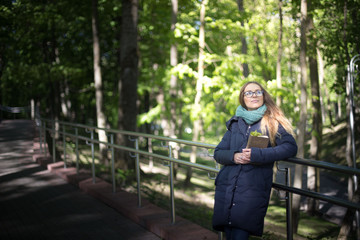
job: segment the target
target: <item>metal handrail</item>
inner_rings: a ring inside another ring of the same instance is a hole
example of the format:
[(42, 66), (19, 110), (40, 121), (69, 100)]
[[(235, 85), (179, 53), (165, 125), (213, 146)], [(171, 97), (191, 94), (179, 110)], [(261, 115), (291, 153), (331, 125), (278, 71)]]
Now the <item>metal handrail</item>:
[[(154, 139), (162, 141), (171, 142), (182, 144), (199, 147), (211, 149), (214, 149), (217, 145), (198, 142), (194, 142), (187, 140), (180, 139), (167, 137), (137, 132), (135, 132), (120, 130), (105, 128), (100, 128), (83, 124), (65, 122), (59, 120), (58, 123), (69, 126), (74, 127), (91, 129), (96, 130), (102, 130), (111, 133), (117, 133), (130, 136), (137, 137), (141, 137)], [(52, 122), (52, 120), (42, 118), (39, 120), (43, 121)]]
[(359, 203), (350, 202), (346, 200), (331, 196), (324, 196), (326, 195), (320, 193), (307, 190), (290, 187), (287, 186), (282, 184), (277, 183), (273, 183), (273, 187), (277, 189), (293, 193), (300, 195), (318, 199), (321, 200), (341, 206), (351, 208), (356, 210), (360, 210), (360, 206)]
[[(105, 142), (94, 139), (93, 132), (96, 131), (102, 130), (108, 133), (113, 133), (126, 135), (138, 138), (139, 137), (154, 139), (166, 142), (172, 142), (192, 146), (201, 147), (207, 149), (215, 149), (216, 145), (197, 142), (148, 134), (142, 133), (103, 128), (81, 124), (61, 121), (55, 121), (63, 126), (63, 131), (58, 130), (58, 134), (63, 135), (63, 140), (67, 136), (79, 140), (83, 140), (92, 145), (92, 152), (93, 164), (92, 168), (93, 182), (95, 182), (94, 153), (93, 144), (102, 144), (106, 145), (112, 149), (112, 155), (114, 148), (134, 153), (137, 155), (143, 155), (163, 160), (169, 162), (170, 174), (173, 174), (173, 163), (175, 163), (217, 174), (220, 170), (215, 161), (215, 167), (211, 167), (171, 157), (171, 147), (169, 143), (169, 156), (162, 155), (145, 151), (139, 149), (137, 143), (135, 148), (118, 145), (113, 143)], [(275, 182), (273, 184), (273, 188), (286, 191), (286, 193), (293, 193), (321, 200), (341, 206), (357, 210), (360, 210), (360, 205), (346, 200), (311, 191), (291, 187), (288, 178), (289, 178), (288, 169), (285, 169), (287, 175), (285, 181), (287, 185), (280, 184)], [(360, 176), (360, 170), (358, 169), (312, 159), (288, 158), (280, 161), (326, 169), (342, 173), (352, 176)], [(55, 120), (40, 118), (39, 130), (40, 132), (40, 150), (43, 140), (45, 145), (45, 137), (41, 138), (41, 128), (44, 132), (47, 130), (55, 134), (56, 131), (54, 127)], [(171, 196), (171, 218), (172, 223), (175, 223), (175, 211), (173, 190), (174, 188), (172, 180), (170, 184)], [(78, 128), (87, 129), (91, 134), (91, 138), (79, 135), (78, 132)], [(291, 196), (286, 198), (287, 202), (287, 217), (291, 215)], [(141, 207), (140, 179), (138, 175), (138, 206)], [(71, 127), (75, 128), (75, 134), (65, 131), (65, 126)], [(288, 227), (288, 239), (292, 239), (292, 232), (290, 235)], [(45, 123), (51, 123), (53, 127), (47, 127)], [(115, 183), (113, 180), (113, 191), (115, 191)], [(112, 169), (112, 174), (114, 174), (114, 169)], [(63, 167), (67, 167), (65, 163)], [(288, 217), (287, 221), (291, 221)], [(172, 179), (173, 175), (169, 177)]]

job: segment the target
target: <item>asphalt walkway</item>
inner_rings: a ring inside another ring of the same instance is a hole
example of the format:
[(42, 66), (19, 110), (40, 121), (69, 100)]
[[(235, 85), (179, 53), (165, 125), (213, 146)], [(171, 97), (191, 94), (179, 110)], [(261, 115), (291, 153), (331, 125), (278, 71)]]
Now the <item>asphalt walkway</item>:
[(0, 239), (68, 239), (85, 240), (114, 239), (136, 239), (147, 240), (160, 239), (158, 236), (132, 221), (99, 200), (87, 194), (58, 176), (33, 161), (33, 142), (35, 131), (32, 120), (5, 120), (0, 123)]

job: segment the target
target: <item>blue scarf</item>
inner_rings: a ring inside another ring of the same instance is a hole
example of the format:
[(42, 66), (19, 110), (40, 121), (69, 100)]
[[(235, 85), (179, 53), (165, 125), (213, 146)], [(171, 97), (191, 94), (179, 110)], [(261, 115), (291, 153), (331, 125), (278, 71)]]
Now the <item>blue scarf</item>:
[(245, 108), (240, 105), (237, 107), (235, 115), (244, 119), (246, 123), (250, 125), (260, 120), (263, 116), (267, 108), (265, 104), (262, 105), (262, 106), (255, 110), (251, 111), (246, 110)]

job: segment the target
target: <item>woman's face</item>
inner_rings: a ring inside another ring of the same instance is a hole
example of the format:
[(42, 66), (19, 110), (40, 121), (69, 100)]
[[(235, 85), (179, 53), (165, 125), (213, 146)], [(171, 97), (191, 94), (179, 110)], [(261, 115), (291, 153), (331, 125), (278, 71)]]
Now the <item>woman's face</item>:
[(244, 91), (244, 101), (248, 111), (256, 110), (264, 104), (264, 100), (263, 93), (259, 85), (252, 83), (251, 83), (247, 85)]

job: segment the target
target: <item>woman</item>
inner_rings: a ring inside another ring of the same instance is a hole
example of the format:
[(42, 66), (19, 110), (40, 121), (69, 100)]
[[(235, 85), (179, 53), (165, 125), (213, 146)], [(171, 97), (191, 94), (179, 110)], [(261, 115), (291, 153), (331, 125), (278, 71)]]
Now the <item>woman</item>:
[[(244, 239), (248, 239), (249, 235), (261, 236), (263, 232), (264, 222), (264, 218), (267, 210), (272, 184), (273, 167), (274, 161), (285, 159), (295, 156), (297, 152), (297, 146), (291, 124), (276, 105), (267, 91), (258, 82), (248, 82), (241, 88), (239, 98), (240, 106), (237, 108), (236, 113), (226, 124), (228, 130), (216, 148), (214, 153), (214, 157), (217, 162), (223, 165), (215, 181), (216, 188), (213, 221), (213, 229), (226, 232), (226, 240)], [(269, 144), (267, 148), (246, 148), (248, 138), (252, 131), (257, 131), (269, 137)]]

